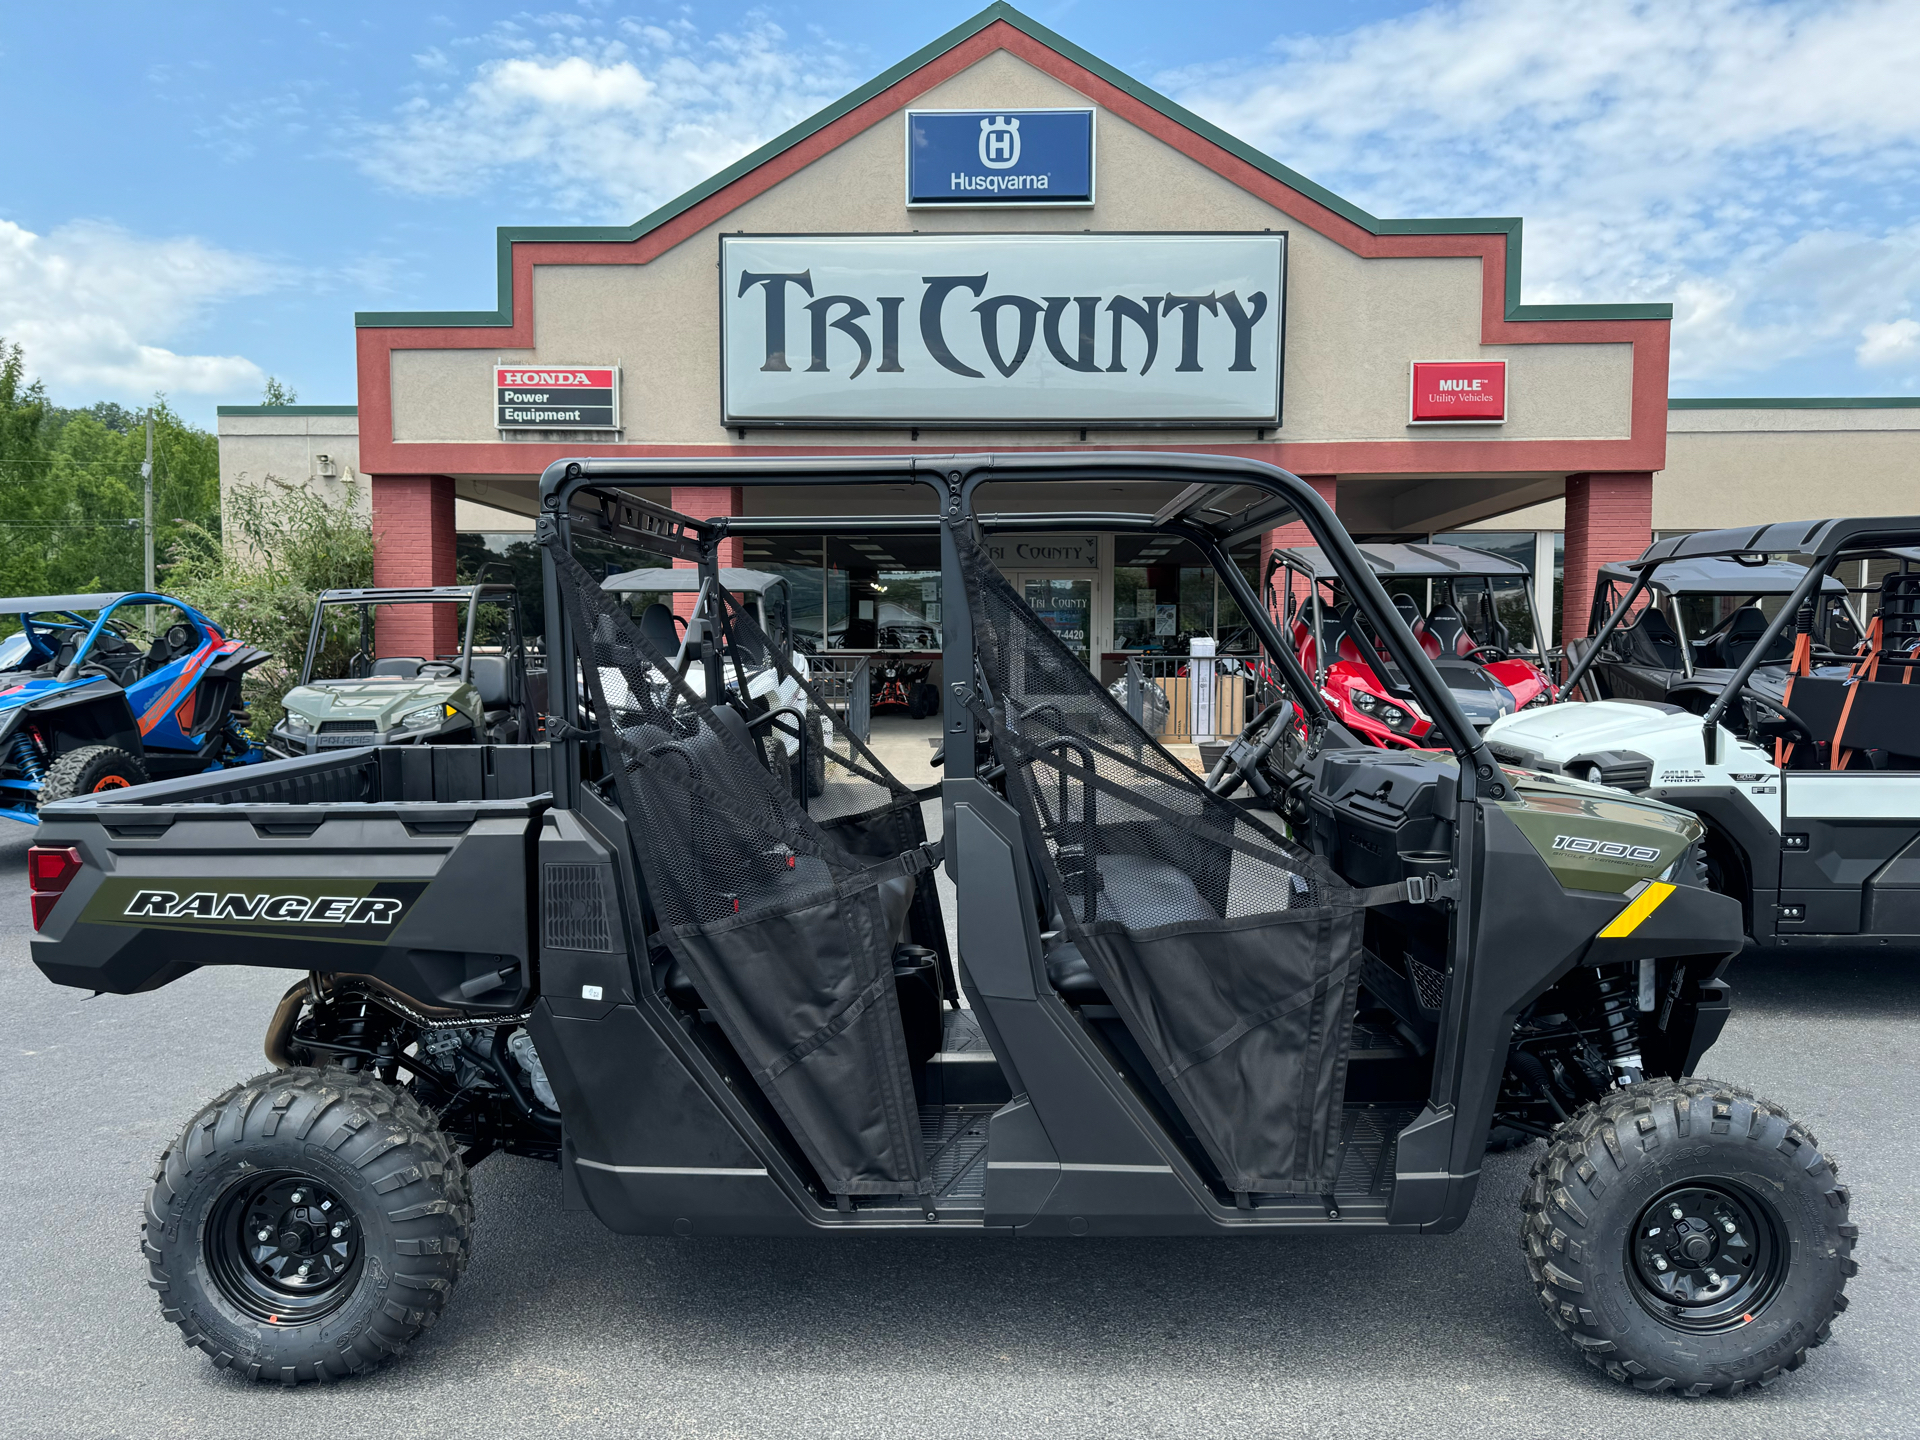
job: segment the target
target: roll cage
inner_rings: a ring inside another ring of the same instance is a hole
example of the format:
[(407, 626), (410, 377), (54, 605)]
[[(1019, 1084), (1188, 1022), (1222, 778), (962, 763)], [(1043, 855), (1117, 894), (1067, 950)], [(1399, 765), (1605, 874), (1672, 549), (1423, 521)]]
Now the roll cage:
[(371, 659), (370, 610), (375, 605), (438, 603), (467, 604), (458, 676), (462, 684), (469, 681), (478, 616), (482, 603), (506, 604), (511, 615), (514, 650), (524, 653), (525, 639), (520, 630), (518, 594), (514, 586), (500, 582), (463, 586), (371, 589), (345, 589), (322, 591), (317, 598), (298, 684), (310, 685), (324, 635), (324, 612), (329, 606), (362, 606), (360, 632), (356, 651), (349, 666)]
[[(1482, 581), (1490, 618), (1494, 614), (1493, 581), (1498, 578), (1519, 580), (1535, 642), (1532, 651), (1518, 652), (1545, 668), (1547, 661), (1540, 619), (1535, 606), (1527, 568), (1519, 563), (1468, 547), (1427, 544), (1357, 544), (1357, 548), (1377, 578), (1441, 581), (1446, 587), (1448, 602), (1460, 610), (1458, 585), (1463, 582)], [(1318, 547), (1295, 547), (1270, 553), (1260, 587), (1264, 601), (1273, 599), (1272, 579), (1277, 569), (1293, 572), (1306, 581), (1305, 594), (1296, 602), (1291, 583), (1282, 603), (1281, 627), (1290, 626), (1306, 609), (1310, 634), (1316, 637), (1317, 687), (1324, 682), (1329, 660), (1320, 638), (1329, 634), (1321, 602), (1321, 584), (1340, 584), (1341, 576)], [(1406, 696), (1409, 688), (1381, 673), (1377, 647), (1345, 624), (1342, 633), (1352, 639), (1366, 666), (1386, 694)]]
[[(53, 644), (34, 622), (57, 617), (45, 628), (82, 633), (63, 672), (76, 672), (109, 626), (114, 615), (125, 605), (167, 605), (187, 616), (206, 635), (224, 640), (226, 634), (202, 612), (176, 597), (156, 592), (125, 592), (0, 599), (0, 615), (17, 615), (29, 638), (30, 654), (42, 658), (41, 665), (59, 654), (65, 643)], [(90, 623), (81, 612), (98, 611)]]
[[(963, 525), (1041, 532), (1069, 527), (1118, 533), (1162, 532), (1182, 536), (1203, 551), (1314, 724), (1339, 727), (1252, 586), (1227, 555), (1230, 547), (1294, 520), (1304, 523), (1406, 680), (1406, 687), (1444, 730), (1461, 766), (1460, 802), (1509, 794), (1501, 771), (1405, 624), (1368, 560), (1312, 487), (1290, 472), (1252, 460), (1201, 455), (1115, 452), (1092, 455), (990, 454), (882, 457), (770, 457), (762, 459), (585, 459), (556, 462), (542, 475), (540, 533), (572, 545), (576, 534), (596, 534), (691, 562), (718, 585), (718, 544), (725, 536), (790, 531), (812, 524), (849, 534), (923, 533), (938, 525), (942, 540), (944, 732), (964, 738), (974, 725), (959, 678), (974, 675), (973, 635), (953, 534)], [(741, 517), (694, 521), (657, 505), (626, 487), (903, 486), (924, 490), (934, 502), (935, 514), (847, 518)], [(1075, 510), (1004, 513), (977, 511), (976, 496), (988, 484), (1071, 486), (1133, 482), (1181, 487), (1153, 513)], [(553, 695), (556, 714), (576, 714), (575, 657), (551, 576), (548, 581), (548, 649), (559, 690)], [(971, 746), (945, 747), (944, 777), (957, 782), (974, 780)], [(556, 777), (556, 789), (579, 784), (579, 740), (570, 738), (568, 762)], [(720, 680), (717, 658), (708, 682), (717, 697)]]
[(1807, 557), (1807, 568), (1703, 716), (1703, 747), (1705, 764), (1718, 764), (1718, 729), (1730, 704), (1740, 696), (1772, 647), (1806, 604), (1828, 582), (1833, 566), (1846, 560), (1893, 556), (1908, 561), (1921, 535), (1921, 517), (1873, 517), (1778, 523), (1760, 527), (1706, 531), (1654, 541), (1638, 560), (1624, 564), (1636, 577), (1571, 671), (1561, 691), (1569, 695), (1593, 666), (1603, 640), (1620, 626), (1666, 565), (1702, 559), (1730, 559), (1764, 565), (1774, 556)]

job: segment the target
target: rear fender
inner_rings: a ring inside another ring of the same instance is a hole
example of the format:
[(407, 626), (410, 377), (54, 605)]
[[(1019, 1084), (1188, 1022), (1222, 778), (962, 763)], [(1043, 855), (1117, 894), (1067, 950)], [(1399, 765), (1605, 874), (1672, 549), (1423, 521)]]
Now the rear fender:
[(86, 746), (101, 744), (115, 746), (138, 758), (144, 755), (143, 741), (124, 690), (106, 678), (96, 678), (28, 705), (20, 723), (32, 727), (45, 741), (52, 757)]

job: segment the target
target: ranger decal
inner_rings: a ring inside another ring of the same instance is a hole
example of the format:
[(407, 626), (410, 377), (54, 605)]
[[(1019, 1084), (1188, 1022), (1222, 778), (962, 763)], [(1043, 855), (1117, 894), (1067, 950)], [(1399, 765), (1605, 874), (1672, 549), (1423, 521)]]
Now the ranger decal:
[(83, 923), (194, 931), (202, 937), (248, 937), (277, 940), (311, 939), (331, 943), (384, 945), (426, 885), (426, 881), (339, 877), (330, 879), (278, 878), (265, 880), (263, 889), (233, 890), (233, 878), (105, 876), (78, 918)]
[(217, 898), (212, 891), (194, 892), (183, 899), (174, 891), (144, 890), (137, 893), (122, 912), (126, 916), (191, 916), (210, 919), (263, 920), (284, 923), (304, 922), (388, 924), (404, 909), (403, 902), (391, 898), (325, 896), (316, 898), (294, 895), (269, 896), (228, 893)]

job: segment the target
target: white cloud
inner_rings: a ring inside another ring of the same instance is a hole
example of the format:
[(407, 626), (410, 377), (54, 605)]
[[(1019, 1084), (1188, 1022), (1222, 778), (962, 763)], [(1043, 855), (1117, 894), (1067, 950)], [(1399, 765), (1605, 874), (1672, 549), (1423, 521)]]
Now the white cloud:
[(148, 239), (96, 222), (77, 222), (41, 235), (0, 219), (0, 336), (24, 346), (30, 370), (46, 382), (52, 395), (72, 404), (104, 398), (142, 401), (158, 390), (177, 395), (221, 394), (258, 389), (264, 378), (261, 368), (244, 356), (184, 354), (157, 343), (186, 330), (215, 303), (268, 290), (278, 278), (264, 262), (186, 237)]
[(1916, 118), (1921, 29), (1911, 0), (1444, 0), (1418, 12), (1330, 37), (1283, 38), (1255, 61), (1179, 72), (1161, 79), (1184, 103), (1379, 216), (1522, 215), (1527, 221), (1523, 299), (1532, 302), (1675, 301), (1673, 361), (1676, 382), (1734, 381), (1798, 356), (1859, 349), (1864, 364), (1912, 324), (1916, 305)]
[(1914, 319), (1903, 319), (1886, 323), (1872, 323), (1862, 328), (1862, 340), (1856, 352), (1857, 362), (1867, 369), (1878, 369), (1902, 366), (1913, 367), (1921, 350), (1921, 324)]
[(354, 146), (364, 171), (393, 188), (422, 195), (459, 196), (501, 186), (565, 217), (630, 221), (724, 167), (855, 84), (837, 51), (790, 47), (780, 27), (761, 21), (742, 31), (702, 38), (684, 20), (668, 27), (621, 21), (618, 39), (599, 35), (599, 22), (576, 16), (539, 16), (502, 24), (468, 44), (494, 51), (465, 84), (422, 93), (401, 107), (392, 121), (367, 126)]

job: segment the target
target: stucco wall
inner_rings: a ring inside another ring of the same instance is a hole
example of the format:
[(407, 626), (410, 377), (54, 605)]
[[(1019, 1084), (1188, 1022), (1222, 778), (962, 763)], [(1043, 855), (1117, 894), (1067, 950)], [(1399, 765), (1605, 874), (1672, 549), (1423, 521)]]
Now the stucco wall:
[[(223, 505), (237, 486), (263, 486), (273, 481), (310, 488), (334, 500), (342, 498), (351, 484), (360, 506), (369, 505), (367, 479), (359, 474), (358, 418), (354, 415), (220, 415), (217, 419), (220, 482)], [(334, 476), (323, 476), (319, 456), (331, 460)]]
[[(716, 273), (718, 232), (864, 232), (1284, 230), (1289, 231), (1283, 441), (1611, 439), (1629, 436), (1632, 348), (1625, 344), (1482, 347), (1480, 261), (1470, 258), (1363, 260), (1109, 112), (1099, 114), (1097, 204), (1090, 209), (908, 211), (904, 205), (904, 116), (891, 116), (646, 265), (549, 266), (534, 270), (535, 349), (497, 357), (551, 364), (619, 361), (623, 367), (624, 440), (634, 443), (725, 443), (734, 437), (720, 425)], [(392, 380), (395, 440), (495, 442), (490, 401), (494, 351), (395, 352)], [(1505, 427), (1406, 427), (1409, 360), (1503, 358), (1510, 362), (1511, 419)], [(1086, 97), (1005, 52), (996, 52), (919, 99), (922, 108), (1037, 107), (1084, 104)], [(966, 445), (1078, 443), (1076, 432), (967, 433)], [(784, 441), (825, 446), (878, 443), (876, 431), (785, 433)], [(1185, 433), (1201, 444), (1253, 439), (1243, 428)], [(1092, 431), (1088, 439), (1112, 443), (1128, 433)]]
[[(1669, 411), (1667, 468), (1654, 476), (1653, 523), (1656, 531), (1701, 529), (1848, 515), (1912, 514), (1921, 508), (1921, 411), (1911, 408), (1797, 406), (1777, 408), (1682, 409)], [(1487, 528), (1562, 530), (1564, 509), (1558, 500), (1486, 521)]]

